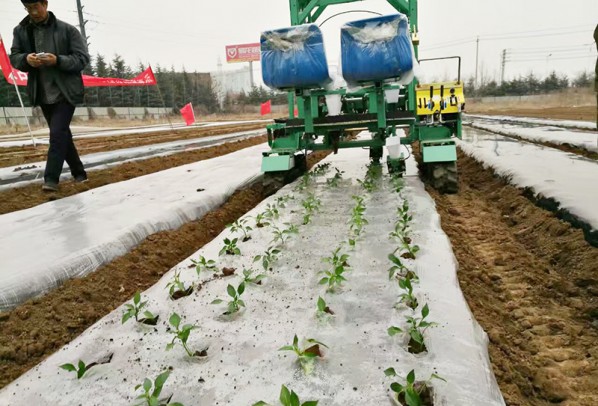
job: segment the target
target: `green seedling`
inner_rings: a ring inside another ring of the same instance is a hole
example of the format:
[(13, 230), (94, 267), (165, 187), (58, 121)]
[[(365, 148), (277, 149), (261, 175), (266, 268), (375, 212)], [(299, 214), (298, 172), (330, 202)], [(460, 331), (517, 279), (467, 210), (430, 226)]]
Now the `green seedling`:
[(326, 180), (327, 184), (331, 187), (338, 187), (339, 182), (342, 178), (342, 173), (343, 175), (344, 171), (341, 171), (337, 168), (335, 168), (336, 172), (335, 176)]
[(136, 386), (135, 387), (136, 392), (140, 387), (145, 392), (135, 398), (143, 402), (137, 404), (137, 406), (145, 405), (150, 406), (183, 406), (183, 404), (178, 402), (170, 403), (171, 396), (166, 399), (161, 400), (160, 395), (164, 385), (169, 376), (170, 372), (168, 370), (158, 375), (158, 376), (153, 383), (149, 378), (145, 378), (143, 383)]
[(229, 224), (225, 227), (229, 228), (230, 232), (233, 233), (241, 232), (243, 233), (243, 237), (242, 241), (246, 241), (250, 239), (251, 238), (249, 233), (252, 229), (247, 223), (248, 220), (244, 218), (240, 218), (231, 224)]
[(288, 223), (283, 223), (289, 227), (282, 230), (275, 226), (273, 228), (273, 233), (274, 237), (271, 243), (275, 244), (279, 241), (284, 245), (287, 240), (294, 234), (298, 234), (298, 226)]
[(393, 176), (391, 180), (393, 188), (396, 193), (400, 193), (403, 189), (405, 185), (404, 180), (401, 176), (396, 175), (394, 176)]
[(314, 176), (319, 176), (324, 174), (328, 172), (330, 167), (330, 163), (325, 163), (316, 165), (313, 171)]
[(328, 263), (332, 265), (333, 268), (340, 267), (346, 268), (351, 266), (348, 263), (349, 255), (347, 254), (340, 254), (341, 247), (339, 247), (333, 251), (331, 256), (322, 259), (323, 261)]
[(400, 250), (402, 252), (401, 257), (403, 258), (410, 259), (414, 259), (416, 258), (416, 254), (418, 253), (420, 249), (418, 245), (411, 245), (410, 243), (403, 239), (400, 246), (395, 250), (395, 252)]
[[(423, 406), (423, 400), (431, 397), (429, 393), (430, 389), (430, 383), (432, 379), (438, 379), (446, 382), (445, 379), (435, 374), (431, 374), (430, 378), (424, 382), (416, 382), (415, 372), (412, 370), (408, 373), (405, 384), (403, 384), (396, 382), (392, 383), (390, 387), (392, 391), (396, 393), (397, 399), (403, 404), (409, 406)], [(394, 368), (389, 368), (384, 371), (386, 376), (396, 377), (397, 374)]]
[(353, 248), (355, 247), (356, 243), (356, 239), (354, 238), (349, 238), (347, 242), (350, 247)]
[(328, 290), (331, 291), (335, 289), (335, 287), (340, 286), (343, 281), (347, 281), (343, 274), (350, 266), (347, 262), (349, 255), (347, 254), (339, 254), (341, 247), (339, 247), (334, 251), (333, 251), (332, 255), (323, 259), (323, 261), (331, 264), (333, 270), (328, 270), (323, 272), (325, 275), (319, 282), (320, 285), (328, 284)]
[(216, 271), (216, 262), (213, 260), (207, 260), (204, 256), (200, 256), (198, 260), (191, 259), (191, 262), (195, 265), (195, 269), (198, 276), (199, 277), (202, 271)]
[[(294, 391), (290, 391), (286, 386), (282, 385), (282, 387), (279, 399), (282, 406), (317, 406), (318, 401), (308, 401), (301, 403), (298, 396)], [(263, 401), (259, 401), (251, 406), (272, 406)]]
[[(231, 315), (238, 312), (241, 307), (245, 307), (245, 303), (240, 298), (243, 293), (245, 289), (245, 283), (241, 281), (241, 283), (236, 290), (230, 283), (227, 287), (227, 291), (228, 295), (233, 299), (228, 302), (228, 310), (223, 314), (227, 315)], [(215, 299), (217, 300), (212, 301), (212, 304), (219, 304), (224, 301), (220, 299)]]
[(266, 227), (264, 226), (269, 226), (270, 224), (267, 220), (266, 214), (264, 213), (260, 213), (256, 215), (255, 223), (256, 227), (261, 228)]
[(274, 247), (268, 247), (264, 254), (258, 255), (254, 257), (253, 262), (261, 261), (263, 268), (266, 272), (270, 267), (278, 258), (278, 254), (282, 251)]
[(147, 304), (147, 301), (141, 301), (141, 295), (139, 291), (137, 291), (134, 296), (133, 300), (133, 304), (125, 304), (125, 311), (122, 318), (122, 324), (126, 323), (130, 318), (134, 317), (136, 321), (146, 324), (155, 325), (157, 322), (158, 316), (153, 315), (150, 311), (146, 310), (143, 313), (144, 318), (139, 318), (140, 313)]
[(347, 281), (343, 274), (346, 270), (342, 267), (337, 267), (330, 271), (326, 271), (322, 272), (326, 275), (319, 281), (319, 285), (328, 285), (327, 291), (333, 291), (337, 287), (341, 285), (343, 281)]
[(365, 178), (364, 180), (357, 179), (357, 181), (367, 192), (371, 192), (375, 190), (376, 186), (373, 180), (369, 178)]
[(171, 342), (166, 347), (167, 351), (173, 349), (177, 341), (180, 342), (189, 357), (193, 357), (195, 355), (199, 354), (191, 352), (187, 346), (187, 342), (191, 331), (198, 327), (190, 324), (184, 325), (181, 329), (180, 325), (181, 319), (179, 315), (175, 312), (170, 317), (169, 322), (171, 326), (170, 330), (174, 336)]
[[(408, 346), (409, 351), (416, 354), (426, 351), (426, 348), (424, 340), (424, 332), (430, 327), (436, 325), (436, 323), (428, 322), (424, 320), (429, 314), (429, 309), (427, 303), (423, 308), (421, 312), (422, 318), (416, 318), (409, 316), (406, 317), (409, 326), (406, 332), (410, 335), (410, 340)], [(393, 336), (399, 333), (405, 332), (404, 330), (398, 327), (393, 326), (388, 329), (388, 335)]]
[(302, 191), (306, 189), (310, 184), (315, 176), (313, 172), (306, 172), (302, 177), (295, 188), (295, 190), (300, 191)]
[(317, 357), (322, 357), (320, 346), (327, 348), (329, 347), (321, 342), (317, 340), (312, 338), (306, 339), (306, 342), (311, 345), (302, 349), (299, 346), (299, 341), (297, 335), (295, 335), (293, 340), (293, 344), (281, 347), (278, 351), (291, 351), (295, 353), (299, 362), (303, 369), (306, 374), (310, 372), (313, 366), (313, 360)]
[(418, 279), (417, 275), (414, 272), (410, 271), (394, 253), (388, 254), (388, 258), (394, 265), (388, 270), (389, 276), (390, 281), (396, 274), (400, 276), (408, 279), (417, 281)]
[(404, 304), (412, 309), (416, 309), (418, 304), (417, 298), (413, 294), (413, 287), (410, 279), (406, 278), (401, 278), (398, 282), (400, 288), (406, 292), (400, 295), (399, 302)]
[(223, 242), (224, 242), (224, 246), (220, 249), (219, 255), (227, 254), (228, 255), (241, 255), (241, 251), (240, 250), (237, 246), (238, 238), (235, 238), (231, 240), (227, 238), (225, 238)]
[(322, 316), (325, 314), (334, 315), (334, 312), (328, 307), (326, 303), (322, 297), (319, 297), (317, 303), (317, 314), (318, 316)]
[(184, 284), (180, 279), (180, 271), (175, 271), (174, 275), (173, 280), (169, 282), (166, 286), (169, 290), (169, 296), (173, 299), (177, 299), (181, 297), (187, 296), (192, 293), (193, 287), (191, 286), (187, 288)]
[(61, 365), (60, 364), (60, 368), (70, 372), (75, 372), (77, 376), (77, 379), (81, 379), (93, 364), (86, 365), (82, 360), (78, 360), (78, 368), (76, 367), (72, 364), (69, 363)]
[(359, 204), (352, 209), (350, 224), (350, 230), (354, 233), (355, 237), (360, 235), (362, 230), (365, 225), (369, 224), (367, 220), (363, 216), (366, 207), (361, 204)]
[(321, 199), (316, 198), (314, 194), (310, 194), (307, 198), (302, 201), (302, 205), (304, 209), (303, 225), (309, 224), (314, 213), (320, 211), (321, 207)]
[(403, 240), (410, 244), (411, 241), (409, 237), (408, 238), (410, 224), (412, 221), (412, 217), (409, 213), (409, 204), (405, 199), (402, 206), (397, 209), (398, 215), (398, 219), (395, 225), (394, 231), (390, 233), (390, 237), (395, 237), (399, 239), (399, 240)]
[(285, 208), (288, 201), (294, 198), (292, 195), (286, 195), (284, 196), (280, 196), (275, 199), (276, 204), (281, 208)]
[(267, 204), (264, 214), (266, 218), (274, 220), (279, 218), (279, 213), (278, 209), (275, 205), (271, 204)]
[(256, 271), (252, 269), (243, 269), (243, 273), (244, 277), (243, 282), (248, 283), (259, 285), (263, 284), (262, 283), (262, 281), (266, 276), (266, 274), (260, 274), (253, 276), (253, 273)]

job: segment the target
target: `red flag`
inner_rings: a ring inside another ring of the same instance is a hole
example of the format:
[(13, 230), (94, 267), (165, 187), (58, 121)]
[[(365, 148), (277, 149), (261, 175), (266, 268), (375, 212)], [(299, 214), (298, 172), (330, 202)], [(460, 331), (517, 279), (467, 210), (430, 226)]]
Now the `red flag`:
[(27, 74), (18, 70), (13, 68), (11, 64), (3, 42), (0, 36), (0, 67), (2, 71), (5, 78), (9, 84), (14, 84), (13, 79), (16, 79), (16, 84), (20, 86), (26, 86), (27, 82)]
[[(85, 87), (97, 87), (120, 86), (139, 86), (156, 85), (157, 82), (151, 67), (149, 67), (133, 79), (110, 78), (106, 78), (86, 75), (82, 75), (83, 81)], [(15, 79), (18, 86), (27, 86), (27, 73), (19, 71), (12, 66), (1, 37), (0, 38), (0, 68), (2, 71), (5, 78), (9, 84), (14, 84), (13, 79)]]
[(195, 121), (195, 117), (192, 105), (191, 103), (187, 103), (180, 111), (185, 121), (187, 126), (192, 125)]
[(267, 114), (271, 113), (271, 100), (269, 100), (266, 102), (261, 104), (260, 112), (262, 116)]

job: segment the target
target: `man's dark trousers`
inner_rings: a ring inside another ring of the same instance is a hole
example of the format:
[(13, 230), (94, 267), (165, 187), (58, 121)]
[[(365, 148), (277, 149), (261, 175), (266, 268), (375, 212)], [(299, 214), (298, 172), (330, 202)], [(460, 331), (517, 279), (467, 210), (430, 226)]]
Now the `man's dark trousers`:
[(41, 107), (50, 130), (50, 143), (44, 176), (44, 181), (58, 184), (65, 160), (69, 166), (71, 173), (75, 178), (80, 177), (86, 177), (86, 173), (75, 146), (70, 128), (70, 124), (76, 107), (65, 101), (62, 101), (55, 104), (42, 104)]

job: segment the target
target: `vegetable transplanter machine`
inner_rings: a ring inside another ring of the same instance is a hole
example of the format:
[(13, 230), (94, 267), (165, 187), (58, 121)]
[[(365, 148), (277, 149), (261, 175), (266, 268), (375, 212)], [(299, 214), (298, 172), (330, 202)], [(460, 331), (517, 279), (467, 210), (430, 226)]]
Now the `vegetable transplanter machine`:
[[(310, 151), (331, 150), (335, 153), (344, 148), (369, 148), (369, 156), (373, 163), (380, 163), (385, 145), (388, 151), (387, 162), (389, 172), (400, 175), (404, 172), (407, 148), (401, 146), (418, 144), (424, 178), (441, 192), (452, 193), (458, 192), (455, 137), (461, 137), (462, 128), (461, 115), (464, 105), (463, 85), (460, 79), (460, 57), (452, 57), (459, 61), (458, 81), (426, 84), (419, 83), (413, 69), (426, 60), (418, 60), (418, 16), (416, 0), (387, 0), (398, 13), (350, 22), (341, 27), (341, 68), (338, 74), (329, 70), (322, 33), (316, 22), (327, 7), (361, 0), (290, 0), (291, 26), (261, 33), (261, 58), (263, 81), (268, 87), (288, 92), (289, 117), (278, 119), (267, 127), (270, 150), (263, 153), (262, 166), (266, 185), (279, 186), (294, 179), (306, 171), (306, 156)], [(366, 139), (354, 139), (353, 134), (366, 128), (372, 136)]]

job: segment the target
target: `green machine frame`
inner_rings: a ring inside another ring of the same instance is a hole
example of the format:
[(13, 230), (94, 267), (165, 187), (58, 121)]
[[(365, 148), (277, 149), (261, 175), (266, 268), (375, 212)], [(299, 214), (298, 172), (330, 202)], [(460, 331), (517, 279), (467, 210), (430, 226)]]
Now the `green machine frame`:
[[(285, 183), (297, 177), (306, 170), (306, 156), (308, 151), (327, 150), (337, 151), (344, 148), (369, 148), (369, 155), (373, 162), (380, 163), (387, 137), (396, 136), (397, 128), (405, 129), (406, 136), (401, 137), (400, 144), (411, 144), (419, 140), (424, 164), (424, 172), (439, 180), (434, 185), (443, 191), (456, 192), (456, 147), (453, 135), (461, 136), (460, 113), (439, 118), (437, 114), (418, 115), (416, 99), (416, 80), (406, 86), (377, 82), (363, 87), (357, 91), (349, 92), (345, 89), (332, 90), (316, 89), (297, 89), (288, 92), (289, 118), (275, 119), (275, 123), (267, 126), (270, 151), (263, 153), (262, 169), (267, 179)], [(328, 6), (364, 0), (289, 0), (292, 26), (316, 22)], [(408, 16), (416, 59), (418, 56), (418, 19), (417, 0), (387, 0), (397, 11)], [(327, 116), (325, 95), (340, 94), (342, 102), (342, 115)], [(401, 174), (406, 167), (402, 153), (400, 158), (387, 159), (389, 171)], [(350, 130), (367, 130), (372, 134), (371, 140), (351, 140)], [(386, 103), (385, 90), (400, 90), (398, 103)], [(295, 101), (297, 105), (298, 115), (294, 114)], [(430, 88), (430, 100), (433, 92)]]

